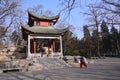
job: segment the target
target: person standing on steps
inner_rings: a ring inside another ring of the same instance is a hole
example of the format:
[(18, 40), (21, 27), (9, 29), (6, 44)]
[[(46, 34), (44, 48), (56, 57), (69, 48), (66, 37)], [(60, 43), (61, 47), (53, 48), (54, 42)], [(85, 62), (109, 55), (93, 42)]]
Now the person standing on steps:
[(85, 57), (82, 56), (79, 58), (80, 62), (79, 60), (80, 64), (80, 69), (84, 66), (86, 69), (87, 67), (86, 61)]

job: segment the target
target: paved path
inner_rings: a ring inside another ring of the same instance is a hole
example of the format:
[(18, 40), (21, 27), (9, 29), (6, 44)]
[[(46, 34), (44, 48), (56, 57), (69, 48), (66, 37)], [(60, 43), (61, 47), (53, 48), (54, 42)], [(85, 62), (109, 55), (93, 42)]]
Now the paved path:
[(89, 64), (87, 69), (83, 68), (84, 69), (79, 69), (79, 67), (66, 68), (58, 69), (51, 70), (45, 71), (39, 72), (41, 71), (28, 72), (10, 73), (4, 74), (0, 74), (0, 80), (120, 80), (120, 58), (108, 58), (104, 59), (99, 59), (95, 60), (95, 63), (91, 64)]

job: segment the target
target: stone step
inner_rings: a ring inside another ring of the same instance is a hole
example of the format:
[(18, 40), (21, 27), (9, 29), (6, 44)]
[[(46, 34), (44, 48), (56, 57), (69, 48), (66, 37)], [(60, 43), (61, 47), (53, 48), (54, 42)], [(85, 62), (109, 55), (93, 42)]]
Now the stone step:
[[(17, 67), (15, 68), (19, 67), (23, 70), (21, 71), (33, 71), (42, 70), (55, 69), (69, 67), (71, 67), (71, 65), (70, 65), (63, 60), (62, 59), (54, 58), (36, 58), (28, 60), (26, 59), (21, 59), (23, 60), (17, 59), (18, 60), (9, 61), (9, 65), (5, 64), (6, 63), (8, 62), (3, 62), (5, 65), (6, 68), (11, 68), (11, 65), (13, 67)], [(1, 66), (3, 66), (4, 67), (2, 63), (1, 62)]]
[[(67, 64), (65, 61), (62, 60), (62, 59), (57, 59), (57, 58), (40, 58), (36, 60), (36, 62), (34, 62), (32, 66), (29, 66), (30, 69), (28, 71), (30, 70), (31, 71), (31, 70), (35, 70), (36, 71), (36, 69), (39, 69), (39, 70), (45, 69), (45, 70), (48, 70), (49, 69), (65, 68), (65, 67), (71, 67), (71, 65)], [(41, 69), (39, 69), (41, 67)], [(41, 66), (39, 67), (39, 66)], [(39, 68), (38, 67), (39, 67)], [(32, 68), (32, 69), (31, 69)]]

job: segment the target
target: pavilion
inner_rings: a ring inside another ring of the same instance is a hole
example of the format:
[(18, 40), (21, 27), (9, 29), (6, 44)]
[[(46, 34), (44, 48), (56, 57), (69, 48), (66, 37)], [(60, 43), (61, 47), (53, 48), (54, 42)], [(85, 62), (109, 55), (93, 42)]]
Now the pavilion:
[(55, 16), (51, 17), (44, 15), (41, 13), (39, 16), (34, 14), (29, 10), (28, 11), (28, 23), (29, 24), (25, 25), (21, 22), (22, 34), (23, 39), (27, 42), (27, 49), (26, 47), (27, 53), (27, 57), (30, 58), (35, 56), (44, 57), (62, 57), (63, 55), (62, 40), (62, 36), (69, 30), (68, 27), (67, 27), (63, 29), (61, 29), (55, 28), (55, 25), (58, 20), (60, 16), (60, 14), (59, 14)]

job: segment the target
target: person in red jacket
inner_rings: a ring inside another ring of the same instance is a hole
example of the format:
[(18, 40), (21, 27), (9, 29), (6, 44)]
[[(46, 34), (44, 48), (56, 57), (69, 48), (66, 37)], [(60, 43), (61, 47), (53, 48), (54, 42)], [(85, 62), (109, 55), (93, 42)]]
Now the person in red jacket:
[(85, 57), (81, 56), (80, 59), (80, 70), (83, 66), (87, 68), (87, 66), (86, 62)]

